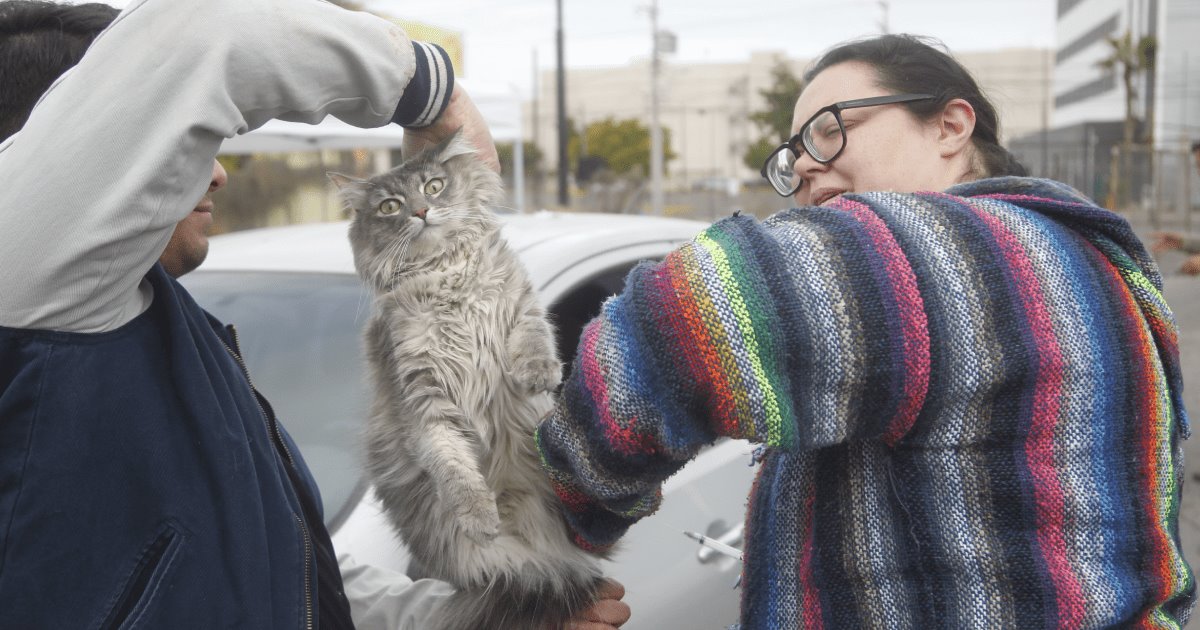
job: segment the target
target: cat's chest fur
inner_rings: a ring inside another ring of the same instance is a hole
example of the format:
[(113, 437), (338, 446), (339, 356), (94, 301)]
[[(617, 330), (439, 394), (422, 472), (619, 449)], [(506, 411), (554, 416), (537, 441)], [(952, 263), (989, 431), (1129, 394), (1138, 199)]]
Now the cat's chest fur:
[(403, 278), (389, 291), (378, 297), (377, 312), (391, 332), (397, 359), (417, 360), (417, 365), (435, 362), (460, 371), (473, 373), (474, 378), (486, 377), (490, 372), (498, 376), (503, 369), (504, 347), (516, 316), (514, 293), (522, 288), (510, 269), (485, 252), (464, 256), (452, 263), (418, 271)]

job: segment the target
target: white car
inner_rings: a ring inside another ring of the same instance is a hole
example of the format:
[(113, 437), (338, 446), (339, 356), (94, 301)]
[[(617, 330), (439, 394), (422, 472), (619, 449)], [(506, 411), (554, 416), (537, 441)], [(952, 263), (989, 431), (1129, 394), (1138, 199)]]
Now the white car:
[[(359, 336), (370, 314), (371, 300), (354, 271), (345, 222), (255, 230), (214, 237), (206, 264), (182, 280), (200, 304), (219, 318), (238, 327), (241, 346), (256, 386), (269, 400), (302, 451), (321, 488), (326, 518), (336, 550), (350, 552), (358, 562), (404, 570), (408, 556), (378, 509), (360, 465), (359, 430), (367, 412), (369, 399)], [(701, 547), (682, 533), (690, 529), (740, 547), (746, 500), (753, 476), (751, 448), (746, 442), (725, 440), (707, 449), (665, 485), (662, 510), (632, 527), (605, 572), (625, 584), (633, 616), (626, 629), (722, 629), (736, 622), (740, 593), (734, 586), (741, 569), (740, 561)], [(604, 298), (621, 291), (626, 273), (639, 261), (661, 257), (705, 228), (705, 223), (655, 217), (540, 212), (532, 215), (502, 215), (504, 236), (521, 257), (542, 300), (556, 321), (560, 354), (568, 368), (583, 326), (597, 313)]]

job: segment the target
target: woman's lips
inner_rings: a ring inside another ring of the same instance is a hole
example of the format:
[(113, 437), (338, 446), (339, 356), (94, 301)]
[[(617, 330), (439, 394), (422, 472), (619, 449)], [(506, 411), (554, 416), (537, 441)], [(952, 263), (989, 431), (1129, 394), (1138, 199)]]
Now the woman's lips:
[(846, 192), (845, 190), (829, 188), (824, 188), (816, 191), (812, 199), (813, 205), (823, 205), (828, 201)]

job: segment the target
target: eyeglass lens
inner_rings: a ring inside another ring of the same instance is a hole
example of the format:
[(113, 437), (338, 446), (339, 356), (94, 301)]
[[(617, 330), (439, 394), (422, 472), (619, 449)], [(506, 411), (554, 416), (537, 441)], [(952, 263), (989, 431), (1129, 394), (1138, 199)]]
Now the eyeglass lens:
[(801, 138), (805, 149), (816, 161), (824, 163), (832, 159), (842, 149), (845, 139), (837, 117), (830, 111), (825, 111), (812, 120), (802, 131)]
[(768, 180), (779, 194), (788, 195), (794, 190), (799, 182), (793, 167), (797, 155), (789, 147), (784, 147), (778, 150), (770, 160), (765, 171)]
[[(816, 161), (825, 163), (833, 159), (844, 147), (845, 137), (837, 117), (830, 111), (822, 113), (812, 120), (801, 132), (800, 141), (804, 146), (795, 148), (805, 151)], [(778, 151), (769, 162), (766, 169), (767, 178), (780, 195), (789, 195), (798, 188), (799, 180), (794, 171), (794, 164), (799, 155), (789, 147)]]

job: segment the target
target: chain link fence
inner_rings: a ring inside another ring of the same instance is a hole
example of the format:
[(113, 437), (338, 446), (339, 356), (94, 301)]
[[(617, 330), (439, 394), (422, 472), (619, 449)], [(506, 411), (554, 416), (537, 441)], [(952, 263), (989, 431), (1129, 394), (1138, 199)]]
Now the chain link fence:
[(1200, 217), (1195, 216), (1200, 207), (1200, 175), (1197, 171), (1197, 164), (1187, 147), (1155, 150), (1145, 144), (1122, 148), (1120, 124), (1105, 123), (1081, 125), (1018, 139), (1008, 147), (1034, 176), (1044, 177), (1068, 184), (1103, 206), (1123, 214), (1133, 222), (1156, 228), (1200, 228)]
[(1171, 227), (1191, 231), (1193, 227), (1200, 228), (1196, 214), (1200, 209), (1200, 174), (1192, 154), (1186, 150), (1156, 150), (1143, 146), (1135, 146), (1126, 151), (1116, 145), (1112, 150), (1108, 190), (1103, 200), (1106, 206), (1126, 214), (1131, 220), (1143, 222), (1154, 228)]

